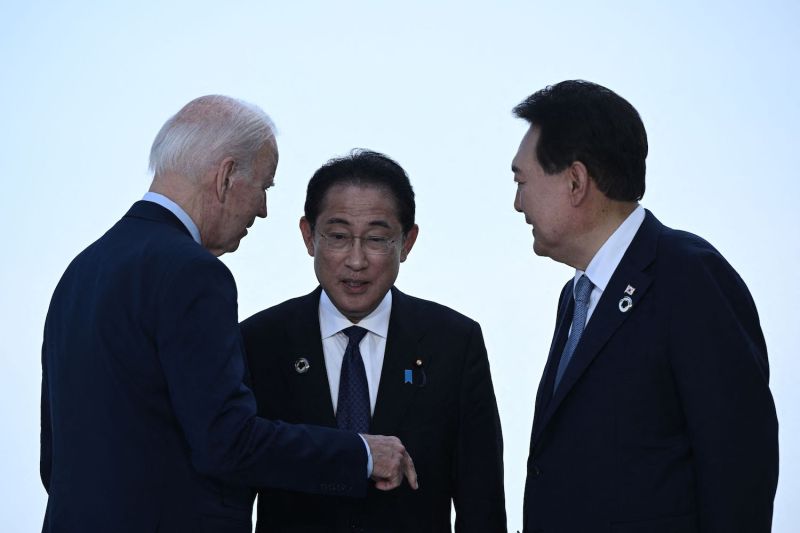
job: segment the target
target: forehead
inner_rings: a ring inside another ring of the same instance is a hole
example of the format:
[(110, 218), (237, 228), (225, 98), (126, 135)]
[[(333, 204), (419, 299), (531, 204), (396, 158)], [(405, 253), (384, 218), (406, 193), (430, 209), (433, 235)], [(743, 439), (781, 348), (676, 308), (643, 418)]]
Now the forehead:
[(321, 202), (318, 223), (328, 223), (331, 216), (337, 219), (362, 218), (373, 220), (382, 220), (391, 224), (399, 224), (399, 218), (396, 200), (388, 188), (374, 185), (358, 185), (347, 183), (335, 184), (327, 190)]
[(512, 163), (512, 170), (516, 171), (537, 162), (536, 153), (536, 148), (538, 141), (540, 132), (538, 127), (532, 125), (526, 132), (521, 141), (517, 152)]
[(254, 178), (266, 185), (270, 183), (273, 179), (277, 168), (278, 160), (278, 154), (277, 145), (273, 137), (262, 146), (256, 154), (254, 161)]

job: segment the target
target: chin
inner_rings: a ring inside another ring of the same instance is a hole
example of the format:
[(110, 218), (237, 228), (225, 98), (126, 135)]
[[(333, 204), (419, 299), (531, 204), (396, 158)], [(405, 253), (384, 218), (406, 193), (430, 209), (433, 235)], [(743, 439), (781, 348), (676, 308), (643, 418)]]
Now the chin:
[[(366, 303), (360, 298), (353, 299), (345, 295), (337, 295), (341, 297), (335, 301), (332, 299), (335, 307), (346, 317), (352, 322), (356, 323), (369, 314), (374, 309), (366, 309)], [(330, 292), (328, 297), (332, 296)]]

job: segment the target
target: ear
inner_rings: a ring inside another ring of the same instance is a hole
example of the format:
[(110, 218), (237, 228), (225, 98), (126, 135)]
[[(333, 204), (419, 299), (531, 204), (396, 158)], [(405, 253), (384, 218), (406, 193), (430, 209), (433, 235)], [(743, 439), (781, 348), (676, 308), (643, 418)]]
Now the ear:
[(226, 157), (218, 166), (215, 175), (215, 183), (218, 200), (222, 203), (226, 201), (227, 194), (232, 185), (231, 176), (233, 175), (236, 165), (235, 160), (231, 157)]
[(416, 223), (408, 232), (405, 236), (403, 242), (401, 250), (400, 259), (400, 263), (405, 261), (415, 242), (418, 235), (419, 229)]
[(584, 164), (579, 161), (574, 161), (566, 170), (569, 190), (570, 202), (573, 207), (579, 206), (586, 198), (589, 191), (591, 180), (588, 170)]
[(314, 258), (315, 252), (314, 239), (313, 230), (308, 220), (304, 216), (300, 218), (299, 227), (309, 255)]

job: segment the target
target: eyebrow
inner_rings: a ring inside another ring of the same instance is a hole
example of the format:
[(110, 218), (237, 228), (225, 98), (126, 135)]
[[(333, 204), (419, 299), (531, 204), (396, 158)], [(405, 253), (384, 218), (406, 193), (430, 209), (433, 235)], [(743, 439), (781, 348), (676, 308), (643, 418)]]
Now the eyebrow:
[[(325, 224), (337, 224), (349, 226), (351, 225), (350, 222), (344, 219), (333, 217), (325, 221)], [(373, 226), (382, 227), (387, 229), (391, 229), (389, 223), (383, 220), (375, 220), (368, 223), (369, 226)]]

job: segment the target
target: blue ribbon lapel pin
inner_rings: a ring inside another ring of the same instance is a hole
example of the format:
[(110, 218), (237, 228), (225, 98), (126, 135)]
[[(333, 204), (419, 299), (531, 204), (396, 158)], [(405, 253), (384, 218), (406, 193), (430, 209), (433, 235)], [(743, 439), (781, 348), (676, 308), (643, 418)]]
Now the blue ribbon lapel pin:
[(404, 372), (403, 383), (415, 385), (420, 388), (425, 386), (427, 382), (427, 377), (424, 368), (423, 359), (417, 358), (414, 362), (411, 369), (405, 369)]

